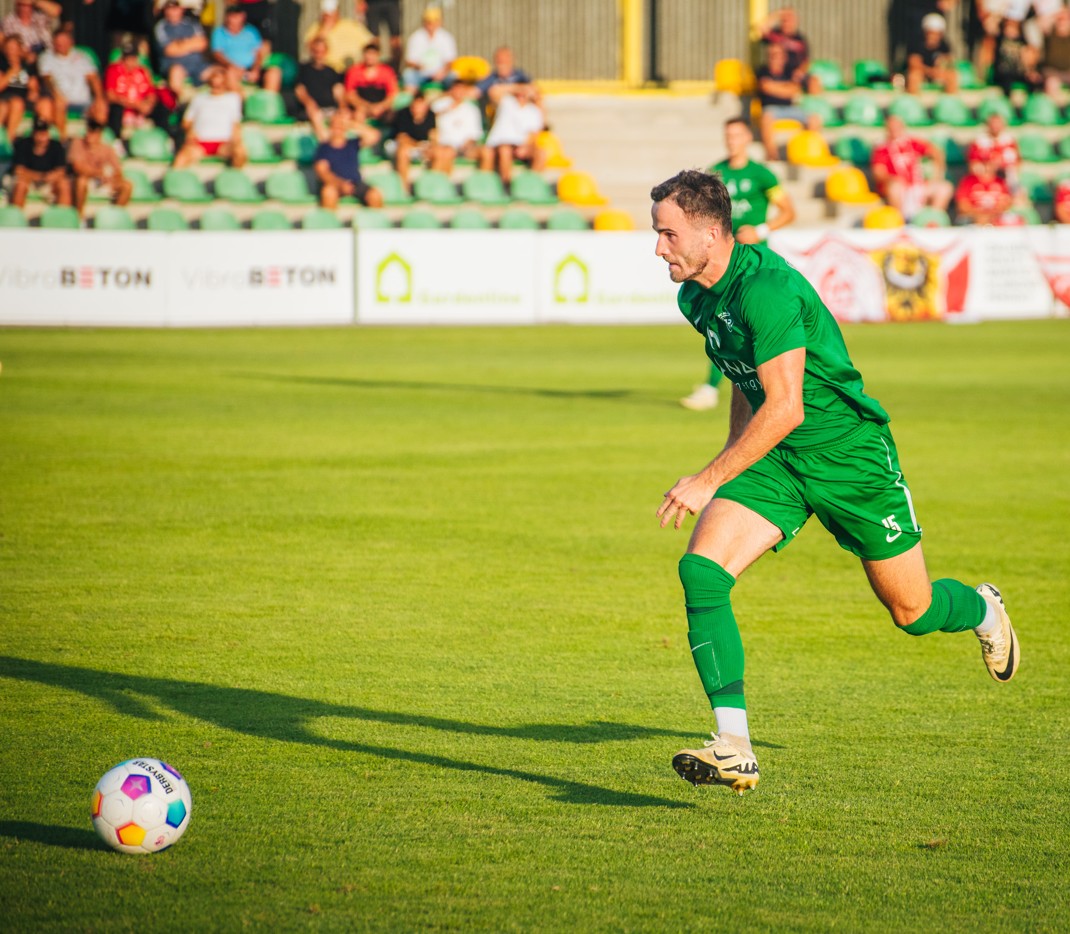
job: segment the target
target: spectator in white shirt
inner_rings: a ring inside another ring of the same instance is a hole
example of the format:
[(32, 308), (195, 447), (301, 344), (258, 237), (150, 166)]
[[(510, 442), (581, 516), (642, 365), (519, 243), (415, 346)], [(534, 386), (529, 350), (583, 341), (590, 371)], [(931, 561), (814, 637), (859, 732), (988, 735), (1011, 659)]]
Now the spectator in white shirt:
[(453, 36), (442, 27), (442, 11), (436, 7), (428, 7), (422, 17), (422, 26), (409, 36), (404, 55), (403, 84), (407, 90), (413, 90), (431, 82), (445, 84), (450, 76), (452, 63), (458, 56), (456, 42)]
[(436, 145), (432, 158), (432, 169), (449, 174), (458, 155), (476, 159), (479, 154), (479, 144), (483, 136), (483, 125), (480, 107), (473, 101), (473, 85), (458, 81), (452, 84), (448, 91), (432, 103), (437, 131)]
[(237, 169), (247, 161), (247, 154), (241, 138), (242, 98), (239, 93), (227, 90), (227, 74), (221, 66), (211, 66), (203, 73), (210, 91), (196, 95), (188, 106), (183, 119), (183, 129), (186, 135), (184, 143), (173, 161), (176, 168), (186, 167), (207, 156), (218, 156)]
[(55, 121), (61, 137), (66, 137), (66, 119), (69, 111), (77, 116), (86, 116), (100, 122), (107, 122), (108, 108), (97, 66), (85, 52), (75, 46), (73, 31), (61, 29), (54, 32), (52, 49), (42, 52), (38, 58), (38, 72), (55, 101)]
[(535, 172), (544, 169), (545, 155), (536, 143), (537, 136), (546, 126), (541, 97), (536, 84), (517, 85), (512, 93), (503, 95), (498, 103), (494, 120), (480, 155), (480, 168), (484, 170), (497, 170), (506, 186), (511, 182), (514, 161), (527, 162)]

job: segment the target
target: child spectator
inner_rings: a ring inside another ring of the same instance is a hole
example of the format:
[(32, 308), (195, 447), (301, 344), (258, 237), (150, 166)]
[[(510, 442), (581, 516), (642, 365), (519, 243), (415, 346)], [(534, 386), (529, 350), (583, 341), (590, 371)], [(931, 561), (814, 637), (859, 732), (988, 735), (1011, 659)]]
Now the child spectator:
[(323, 37), (315, 37), (310, 44), (310, 60), (302, 63), (297, 73), (294, 94), (301, 108), (297, 115), (299, 119), (306, 119), (311, 123), (316, 139), (323, 140), (326, 136), (328, 123), (337, 108), (342, 105), (344, 93), (341, 74), (327, 62), (328, 45)]
[(353, 126), (357, 134), (354, 138), (347, 135), (350, 125), (349, 115), (343, 110), (337, 110), (331, 119), (328, 138), (320, 144), (315, 153), (313, 163), (315, 173), (321, 184), (320, 201), (324, 208), (335, 209), (341, 197), (353, 196), (366, 206), (379, 207), (384, 203), (381, 193), (363, 182), (360, 170), (359, 154), (361, 145), (375, 145), (380, 139), (379, 130), (358, 121)]
[(408, 189), (411, 163), (432, 160), (436, 150), (437, 131), (436, 126), (436, 117), (422, 91), (416, 91), (410, 105), (397, 113), (394, 119), (395, 166), (404, 186)]
[(391, 67), (380, 60), (380, 41), (373, 39), (362, 49), (362, 61), (351, 66), (345, 74), (346, 103), (353, 110), (356, 117), (363, 120), (386, 118), (391, 112), (393, 103), (398, 91), (397, 75)]
[(238, 93), (229, 89), (226, 74), (220, 66), (212, 66), (204, 73), (209, 90), (194, 97), (184, 115), (185, 142), (176, 155), (174, 162), (176, 168), (186, 167), (207, 156), (218, 156), (234, 167), (241, 167), (247, 161), (247, 154), (241, 137), (242, 99)]
[(187, 15), (179, 0), (166, 0), (162, 9), (162, 17), (155, 26), (154, 37), (160, 56), (160, 70), (172, 92), (178, 97), (182, 92), (183, 85), (187, 77), (195, 86), (203, 82), (203, 74), (209, 63), (207, 56), (208, 40), (200, 21)]
[(264, 68), (264, 63), (271, 50), (269, 45), (255, 27), (246, 23), (246, 11), (239, 5), (230, 5), (225, 11), (223, 24), (214, 28), (211, 39), (210, 50), (213, 61), (227, 69), (226, 78), (231, 91), (239, 91), (242, 82), (254, 85), (262, 85), (264, 89), (279, 92), (282, 80), (281, 69), (276, 67)]
[(436, 143), (431, 166), (437, 170), (449, 174), (458, 155), (474, 158), (479, 157), (479, 143), (483, 136), (483, 122), (479, 108), (472, 98), (472, 87), (464, 82), (455, 82), (446, 93), (432, 104), (437, 132)]
[(436, 7), (428, 7), (422, 15), (422, 26), (411, 34), (406, 44), (404, 56), (405, 64), (402, 80), (406, 90), (413, 90), (431, 82), (446, 84), (450, 75), (452, 63), (457, 57), (457, 48), (454, 36), (442, 27), (442, 11)]
[(538, 88), (532, 84), (520, 84), (513, 93), (502, 96), (497, 106), (494, 120), (481, 153), (480, 165), (483, 170), (496, 169), (507, 187), (511, 182), (514, 161), (526, 162), (535, 171), (540, 171), (544, 166), (544, 154), (536, 143), (536, 136), (546, 127), (545, 116)]
[(953, 65), (951, 49), (946, 37), (947, 22), (939, 13), (930, 13), (923, 17), (921, 24), (922, 35), (920, 45), (909, 52), (907, 62), (906, 89), (908, 93), (917, 94), (922, 90), (924, 82), (939, 84), (946, 93), (954, 93), (958, 87), (958, 74)]
[(74, 180), (74, 204), (80, 215), (83, 211), (90, 189), (107, 190), (114, 204), (122, 206), (129, 202), (132, 192), (132, 183), (123, 177), (121, 164), (115, 149), (103, 140), (103, 123), (91, 118), (87, 120), (84, 138), (72, 140), (67, 158)]
[(50, 124), (38, 118), (34, 124), (31, 134), (16, 140), (14, 147), (13, 162), (14, 183), (10, 200), (13, 205), (22, 208), (31, 189), (41, 188), (50, 193), (56, 204), (71, 205), (71, 187), (63, 144), (50, 136)]

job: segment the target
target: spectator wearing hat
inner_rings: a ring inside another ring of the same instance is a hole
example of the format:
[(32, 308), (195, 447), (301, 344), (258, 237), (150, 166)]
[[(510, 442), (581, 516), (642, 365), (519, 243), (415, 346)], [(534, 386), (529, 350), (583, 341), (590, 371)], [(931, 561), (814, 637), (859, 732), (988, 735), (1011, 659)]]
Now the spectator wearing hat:
[(302, 63), (297, 73), (294, 94), (300, 108), (297, 114), (298, 119), (306, 119), (311, 123), (316, 138), (322, 141), (326, 136), (328, 123), (334, 112), (343, 102), (344, 91), (341, 74), (326, 62), (327, 42), (323, 37), (315, 37), (310, 44), (311, 60)]
[(336, 70), (343, 73), (348, 66), (360, 60), (363, 49), (373, 37), (370, 31), (362, 24), (352, 19), (341, 17), (338, 11), (338, 0), (321, 0), (319, 19), (309, 27), (304, 36), (304, 44), (307, 48), (315, 38), (323, 38), (327, 43), (327, 63)]
[(174, 167), (181, 168), (188, 166), (207, 156), (217, 156), (235, 168), (240, 167), (247, 161), (247, 154), (241, 137), (242, 99), (240, 94), (230, 89), (224, 68), (212, 65), (204, 74), (208, 90), (197, 94), (190, 102), (183, 117), (184, 143), (175, 156)]
[(958, 88), (958, 74), (953, 65), (952, 51), (946, 37), (947, 24), (945, 18), (938, 13), (929, 13), (921, 20), (921, 39), (916, 48), (909, 50), (907, 60), (906, 89), (908, 93), (918, 94), (926, 82), (937, 84), (947, 93), (954, 93)]
[(232, 4), (226, 8), (223, 23), (213, 29), (210, 45), (210, 54), (213, 62), (224, 67), (226, 80), (231, 90), (240, 91), (242, 82), (254, 85), (262, 85), (264, 89), (279, 92), (282, 84), (281, 68), (275, 67), (265, 68), (264, 63), (271, 50), (270, 45), (256, 28), (246, 22), (246, 12), (242, 6)]
[(412, 90), (432, 82), (443, 84), (448, 83), (452, 64), (458, 54), (455, 38), (442, 25), (442, 11), (437, 7), (428, 7), (423, 13), (421, 26), (410, 35), (405, 48), (402, 81), (406, 90)]
[(15, 140), (12, 169), (14, 182), (10, 198), (11, 204), (22, 208), (31, 189), (43, 189), (51, 195), (56, 204), (71, 205), (71, 187), (66, 157), (62, 143), (50, 135), (50, 123), (37, 118), (34, 123), (31, 134)]
[(209, 45), (207, 36), (199, 20), (187, 15), (179, 0), (166, 0), (162, 8), (162, 15), (155, 27), (153, 36), (160, 56), (160, 70), (175, 96), (180, 96), (187, 77), (195, 86), (203, 82), (203, 74), (209, 63), (207, 56)]
[(153, 78), (140, 60), (137, 46), (130, 41), (121, 46), (119, 59), (106, 68), (104, 80), (104, 89), (108, 107), (108, 126), (117, 138), (121, 136), (125, 126), (140, 127), (151, 121), (161, 126), (166, 126), (169, 114), (155, 88)]
[(106, 143), (103, 138), (104, 123), (91, 118), (87, 121), (84, 137), (72, 141), (68, 153), (68, 161), (74, 181), (74, 205), (82, 215), (90, 191), (96, 189), (108, 192), (113, 203), (121, 206), (127, 204), (132, 194), (132, 183), (123, 176), (120, 160), (114, 148)]
[(50, 92), (55, 103), (55, 118), (61, 137), (65, 136), (67, 113), (77, 116), (88, 115), (102, 123), (107, 121), (107, 104), (100, 75), (97, 66), (86, 53), (74, 45), (74, 35), (73, 30), (62, 28), (56, 31), (53, 37), (53, 47), (39, 56), (37, 66), (40, 78)]
[(394, 69), (381, 61), (379, 40), (374, 39), (365, 45), (360, 62), (351, 66), (345, 74), (345, 98), (348, 105), (359, 119), (384, 119), (391, 113), (394, 100), (398, 92), (398, 79)]
[[(378, 130), (360, 121), (353, 122), (345, 110), (339, 109), (331, 118), (327, 139), (321, 143), (314, 154), (313, 165), (315, 173), (321, 184), (320, 201), (324, 208), (335, 209), (341, 197), (353, 196), (366, 206), (379, 208), (384, 203), (381, 193), (364, 182), (361, 175), (359, 153), (362, 145), (375, 145), (381, 137)], [(355, 131), (356, 136), (348, 136), (351, 129)]]
[(405, 187), (409, 189), (410, 167), (415, 162), (431, 162), (435, 156), (437, 135), (436, 116), (423, 92), (418, 90), (414, 95), (409, 105), (396, 113), (393, 124), (395, 152), (395, 168)]
[(6, 37), (15, 36), (20, 40), (25, 50), (28, 61), (33, 62), (39, 53), (52, 48), (52, 33), (62, 9), (61, 3), (48, 0), (16, 0), (13, 11), (9, 13), (0, 20), (0, 34)]
[(494, 120), (481, 151), (480, 166), (483, 170), (496, 169), (506, 187), (511, 183), (513, 166), (516, 161), (527, 163), (535, 172), (544, 169), (544, 154), (536, 142), (536, 137), (546, 126), (544, 109), (537, 86), (532, 84), (520, 84), (513, 93), (504, 95), (498, 103)]

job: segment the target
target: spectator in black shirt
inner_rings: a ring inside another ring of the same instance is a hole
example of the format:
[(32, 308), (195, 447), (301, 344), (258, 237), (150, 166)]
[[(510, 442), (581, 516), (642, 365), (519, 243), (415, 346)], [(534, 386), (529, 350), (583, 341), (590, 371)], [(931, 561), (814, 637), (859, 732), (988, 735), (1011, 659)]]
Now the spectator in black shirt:
[(423, 161), (432, 159), (436, 139), (435, 118), (428, 101), (422, 92), (417, 90), (410, 105), (397, 113), (394, 120), (395, 140), (396, 145), (395, 160), (396, 169), (406, 187), (409, 188), (409, 171), (413, 161)]
[(15, 142), (13, 160), (14, 184), (11, 195), (11, 203), (21, 209), (31, 188), (44, 188), (50, 191), (56, 203), (62, 205), (71, 205), (72, 193), (67, 161), (63, 145), (50, 135), (50, 124), (38, 118), (30, 135), (19, 139)]
[(299, 119), (308, 119), (318, 140), (324, 140), (328, 132), (328, 124), (335, 110), (341, 105), (344, 91), (341, 74), (327, 63), (328, 44), (323, 38), (314, 38), (310, 44), (311, 59), (300, 66), (296, 79), (294, 94), (302, 109), (297, 115)]
[(958, 74), (954, 67), (951, 48), (946, 37), (947, 24), (945, 18), (937, 13), (930, 13), (923, 18), (921, 26), (921, 38), (915, 47), (910, 49), (907, 62), (906, 90), (913, 94), (920, 93), (925, 82), (939, 84), (946, 93), (956, 93), (958, 86)]

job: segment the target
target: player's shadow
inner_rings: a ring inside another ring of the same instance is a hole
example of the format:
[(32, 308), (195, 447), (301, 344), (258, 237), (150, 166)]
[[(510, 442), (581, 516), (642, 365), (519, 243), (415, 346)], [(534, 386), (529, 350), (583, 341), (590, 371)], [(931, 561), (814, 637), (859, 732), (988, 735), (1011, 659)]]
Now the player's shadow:
[(83, 829), (48, 825), (32, 822), (23, 821), (1, 820), (0, 825), (0, 837), (6, 837), (21, 841), (28, 841), (71, 849), (104, 850), (109, 849), (95, 832)]
[(329, 717), (434, 729), (472, 735), (581, 744), (636, 739), (648, 736), (681, 736), (675, 732), (634, 725), (611, 723), (502, 727), (318, 701), (250, 689), (108, 672), (0, 655), (0, 676), (76, 691), (107, 703), (121, 714), (149, 720), (166, 719), (146, 702), (149, 698), (181, 714), (205, 720), (223, 728), (261, 738), (320, 746), (462, 772), (477, 772), (534, 783), (551, 789), (555, 798), (563, 802), (628, 807), (692, 807), (686, 803), (658, 797), (634, 794), (519, 769), (481, 764), (410, 750), (330, 738), (315, 733), (309, 728), (313, 720)]

